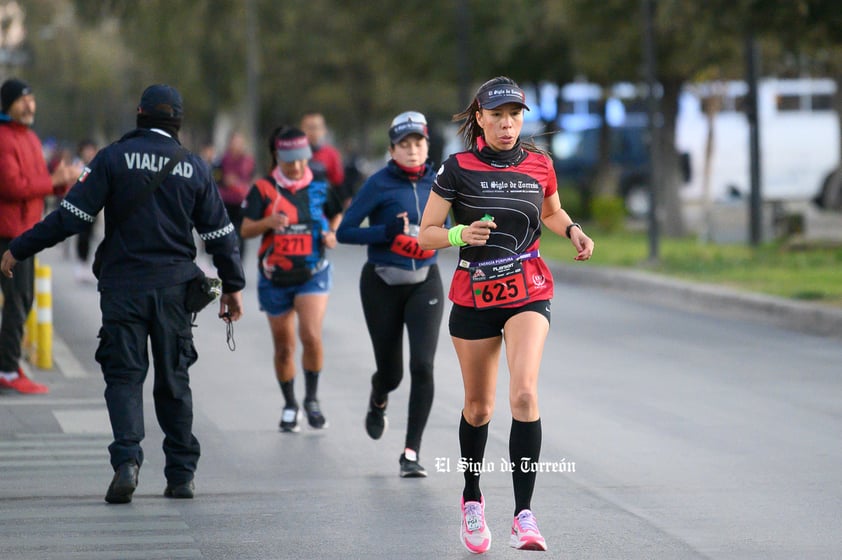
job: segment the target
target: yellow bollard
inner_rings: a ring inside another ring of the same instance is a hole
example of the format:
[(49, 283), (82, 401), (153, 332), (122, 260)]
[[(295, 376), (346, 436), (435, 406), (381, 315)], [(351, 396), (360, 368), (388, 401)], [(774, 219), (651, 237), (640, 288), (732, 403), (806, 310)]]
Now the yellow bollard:
[(45, 264), (36, 268), (36, 281), (35, 285), (37, 326), (36, 331), (36, 358), (35, 365), (41, 369), (51, 369), (53, 364), (52, 351), (52, 338), (53, 334), (52, 317), (51, 276), (51, 268)]

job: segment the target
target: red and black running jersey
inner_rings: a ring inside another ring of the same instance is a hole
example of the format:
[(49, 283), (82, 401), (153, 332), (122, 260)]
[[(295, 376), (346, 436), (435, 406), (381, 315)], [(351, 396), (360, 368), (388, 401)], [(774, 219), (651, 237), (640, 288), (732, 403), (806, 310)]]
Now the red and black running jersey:
[(267, 231), (263, 234), (258, 254), (258, 259), (261, 271), (267, 278), (280, 277), (294, 269), (313, 269), (324, 257), (324, 246), (321, 233), (329, 228), (325, 211), (329, 187), (326, 180), (323, 176), (316, 175), (309, 185), (294, 192), (282, 187), (270, 176), (257, 180), (251, 188), (244, 202), (243, 215), (252, 220), (257, 221), (273, 213), (285, 213), (291, 225), (282, 232)]
[[(469, 224), (488, 215), (492, 216), (498, 228), (492, 230), (487, 244), (483, 246), (465, 246), (460, 248), (460, 261), (476, 263), (516, 257), (538, 249), (540, 244), (542, 203), (545, 197), (555, 194), (557, 190), (557, 180), (552, 164), (548, 157), (540, 153), (528, 152), (525, 158), (517, 164), (498, 167), (479, 158), (471, 151), (456, 153), (447, 159), (438, 172), (432, 191), (451, 203), (456, 224)], [(539, 257), (522, 261), (528, 298), (501, 307), (517, 307), (533, 301), (551, 299), (553, 295), (553, 278), (544, 260)], [(461, 265), (454, 273), (449, 296), (454, 303), (465, 306), (475, 306), (471, 277), (472, 273)]]

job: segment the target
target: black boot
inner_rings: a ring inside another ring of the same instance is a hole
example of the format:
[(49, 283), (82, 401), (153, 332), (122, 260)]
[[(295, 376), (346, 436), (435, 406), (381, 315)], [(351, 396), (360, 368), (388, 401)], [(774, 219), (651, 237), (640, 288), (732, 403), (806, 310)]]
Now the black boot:
[(138, 485), (139, 466), (136, 461), (130, 460), (118, 466), (105, 496), (105, 501), (114, 504), (122, 504), (131, 502), (133, 493)]
[(193, 480), (180, 484), (168, 484), (164, 492), (165, 497), (177, 499), (191, 499), (194, 497), (195, 487)]

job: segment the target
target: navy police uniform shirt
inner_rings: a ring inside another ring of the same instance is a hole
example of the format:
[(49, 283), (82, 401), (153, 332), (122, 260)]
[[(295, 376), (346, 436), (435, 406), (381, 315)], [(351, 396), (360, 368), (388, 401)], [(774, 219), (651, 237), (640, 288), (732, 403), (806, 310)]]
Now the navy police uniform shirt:
[[(194, 261), (196, 254), (193, 233), (194, 227), (204, 242), (222, 281), (225, 294), (241, 290), (245, 284), (235, 230), (229, 219), (208, 165), (196, 155), (188, 152), (153, 193), (130, 210), (126, 209), (181, 148), (177, 140), (160, 130), (138, 128), (99, 152), (61, 202), (60, 207), (31, 229), (14, 240), (9, 247), (16, 260), (22, 260), (90, 226), (100, 211), (105, 208), (106, 230), (111, 238), (102, 241), (98, 289), (152, 289), (186, 282), (201, 273)], [(112, 222), (119, 216), (123, 216), (119, 225)]]

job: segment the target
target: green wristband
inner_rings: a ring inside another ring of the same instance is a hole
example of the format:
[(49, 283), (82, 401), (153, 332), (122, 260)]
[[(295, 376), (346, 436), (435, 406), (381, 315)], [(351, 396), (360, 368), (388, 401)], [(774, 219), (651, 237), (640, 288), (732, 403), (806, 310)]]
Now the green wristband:
[(448, 230), (448, 240), (451, 246), (462, 247), (468, 244), (464, 241), (463, 241), (461, 236), (462, 230), (466, 228), (466, 225), (461, 224), (453, 227)]

